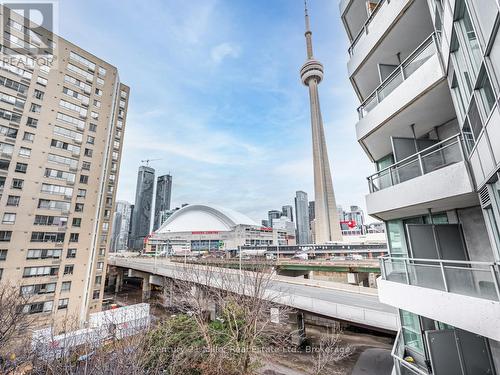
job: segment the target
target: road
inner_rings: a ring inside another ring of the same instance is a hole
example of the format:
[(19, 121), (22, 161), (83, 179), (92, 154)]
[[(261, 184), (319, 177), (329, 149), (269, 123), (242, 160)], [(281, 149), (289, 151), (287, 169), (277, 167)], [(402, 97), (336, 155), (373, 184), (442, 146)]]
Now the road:
[[(341, 290), (337, 283), (311, 281), (293, 277), (276, 276), (266, 285), (270, 292), (280, 293), (280, 303), (299, 309), (321, 315), (348, 321), (366, 326), (395, 332), (398, 328), (396, 308), (380, 303), (377, 296), (373, 294), (373, 290), (368, 291), (369, 288), (359, 288), (355, 290)], [(195, 270), (204, 270), (206, 266), (187, 265), (185, 269), (183, 264), (169, 262), (164, 260), (147, 258), (127, 258), (113, 257), (108, 260), (108, 264), (124, 268), (128, 268), (161, 276), (179, 279), (187, 279), (187, 274), (200, 273)], [(203, 280), (198, 275), (197, 283), (220, 287), (214, 275), (221, 274), (220, 278), (225, 280), (223, 288), (229, 290), (238, 284), (239, 270), (211, 268), (209, 280)], [(360, 289), (366, 289), (368, 293), (363, 293)]]

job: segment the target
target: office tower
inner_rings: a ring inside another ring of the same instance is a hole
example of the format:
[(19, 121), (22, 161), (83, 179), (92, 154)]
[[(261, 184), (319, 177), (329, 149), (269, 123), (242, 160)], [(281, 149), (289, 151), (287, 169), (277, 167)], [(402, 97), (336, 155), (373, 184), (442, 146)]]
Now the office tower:
[(113, 214), (112, 226), (112, 230), (110, 238), (110, 245), (109, 252), (116, 252), (117, 250), (117, 242), (120, 230), (121, 230), (121, 226), (122, 216), (121, 212), (115, 211)]
[(269, 222), (268, 220), (264, 219), (261, 221), (261, 224), (262, 226), (267, 228), (270, 227)]
[(282, 207), (282, 216), (288, 217), (291, 222), (294, 222), (293, 211), (293, 207), (290, 205), (286, 205)]
[(350, 40), (348, 69), (349, 77), (360, 100), (356, 128), (358, 140), (374, 165), (375, 173), (368, 177), (369, 191), (366, 201), (368, 214), (385, 222), (390, 254), (381, 261), (382, 276), (378, 281), (379, 300), (399, 309), (401, 328), (394, 348), (395, 370), (396, 374), (500, 374), (500, 296), (498, 263), (500, 259), (500, 186), (499, 177), (500, 155), (500, 112), (498, 104), (500, 81), (500, 41), (498, 37), (499, 3), (494, 0), (414, 0), (380, 1), (371, 8), (367, 8), (364, 1), (346, 0), (341, 2), (341, 15)]
[(132, 220), (131, 241), (131, 247), (135, 250), (143, 250), (144, 239), (150, 234), (151, 220), (151, 216), (153, 197), (155, 173), (154, 169), (148, 166), (140, 166), (138, 172), (134, 209)]
[(128, 229), (128, 233), (127, 246), (128, 249), (132, 249), (133, 245), (132, 232), (132, 227), (134, 215), (134, 211), (135, 205), (133, 204), (131, 204), (130, 213), (130, 221)]
[(132, 209), (132, 205), (126, 201), (122, 201), (118, 200), (116, 203), (115, 215), (116, 225), (114, 225), (113, 230), (112, 238), (114, 239), (113, 245), (110, 250), (114, 252), (122, 250), (126, 250), (128, 246), (129, 230), (130, 226)]
[(273, 210), (272, 210), (268, 212), (268, 219), (270, 227), (274, 226), (273, 225), (273, 219), (279, 219), (281, 216), (281, 211)]
[(309, 216), (309, 221), (312, 222), (315, 218), (315, 203), (314, 201), (310, 201), (308, 206)]
[(163, 223), (164, 221), (166, 211), (170, 210), (171, 201), (172, 183), (172, 176), (167, 174), (168, 175), (159, 176), (157, 180), (156, 191), (155, 207), (154, 216), (154, 222), (153, 231), (157, 230)]
[(306, 192), (300, 191), (296, 192), (295, 202), (296, 224), (297, 233), (296, 238), (297, 244), (306, 244), (310, 243), (310, 233), (309, 220), (308, 197)]
[(323, 78), (323, 65), (313, 57), (312, 34), (310, 27), (309, 17), (306, 5), (305, 13), (306, 29), (305, 35), (307, 48), (307, 60), (301, 69), (300, 73), (303, 84), (308, 87), (309, 91), (311, 111), (311, 121), (313, 148), (314, 181), (315, 197), (315, 237), (316, 243), (325, 243), (335, 241), (342, 241), (342, 236), (339, 221), (337, 216), (335, 199), (326, 143), (322, 118), (320, 107), (318, 86)]
[[(32, 301), (22, 309), (35, 318), (35, 326), (49, 324), (53, 319), (56, 323), (69, 316), (84, 322), (89, 312), (99, 311), (101, 306), (112, 224), (129, 93), (129, 88), (120, 82), (117, 68), (66, 40), (33, 24), (8, 8), (1, 7), (5, 30), (2, 36), (0, 71), (0, 186), (1, 190), (0, 255), (0, 279), (18, 287), (21, 294), (34, 294)], [(49, 44), (50, 54), (35, 52), (34, 40), (41, 46)]]
[(350, 211), (346, 212), (345, 211), (343, 216), (344, 216), (343, 220), (345, 221), (349, 221), (356, 224), (356, 228), (361, 229), (365, 223), (364, 214), (363, 210), (360, 207), (356, 206), (350, 206)]

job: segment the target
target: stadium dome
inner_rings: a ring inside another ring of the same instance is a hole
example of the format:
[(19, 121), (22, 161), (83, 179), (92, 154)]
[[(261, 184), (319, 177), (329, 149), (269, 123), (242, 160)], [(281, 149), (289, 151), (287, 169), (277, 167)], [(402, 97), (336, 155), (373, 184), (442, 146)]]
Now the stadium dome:
[(179, 210), (169, 217), (157, 231), (158, 234), (176, 232), (186, 232), (201, 231), (205, 232), (212, 231), (230, 231), (239, 225), (258, 226), (258, 224), (245, 215), (230, 209), (220, 207), (212, 205), (193, 204), (186, 206)]

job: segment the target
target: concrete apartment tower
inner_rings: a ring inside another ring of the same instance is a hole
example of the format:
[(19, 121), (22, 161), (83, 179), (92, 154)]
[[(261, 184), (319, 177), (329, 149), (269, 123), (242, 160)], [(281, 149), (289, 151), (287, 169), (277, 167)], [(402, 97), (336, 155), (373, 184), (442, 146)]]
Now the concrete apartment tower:
[(112, 245), (109, 251), (115, 252), (121, 250), (126, 250), (128, 246), (129, 232), (131, 223), (132, 213), (132, 205), (126, 201), (120, 201), (119, 199), (116, 203), (116, 207), (114, 215), (114, 222), (116, 222), (113, 227), (112, 238)]
[(310, 99), (313, 155), (315, 202), (315, 242), (321, 244), (329, 242), (337, 242), (342, 241), (342, 237), (339, 220), (337, 216), (335, 199), (326, 143), (322, 118), (320, 107), (318, 87), (323, 78), (323, 65), (313, 57), (312, 36), (310, 25), (308, 12), (306, 3), (305, 12), (306, 30), (305, 34), (307, 49), (307, 60), (301, 69), (300, 73), (303, 84), (308, 86)]
[[(31, 301), (23, 307), (25, 312), (34, 316), (37, 326), (60, 321), (68, 316), (85, 322), (88, 314), (101, 309), (112, 223), (129, 95), (129, 88), (120, 82), (117, 68), (66, 40), (57, 36), (4, 7), (0, 7), (5, 22), (3, 31), (0, 70), (0, 281), (19, 286), (19, 293), (32, 295)], [(32, 50), (47, 41), (52, 49), (50, 53), (34, 60)], [(37, 62), (54, 56), (55, 65), (42, 65)]]
[(398, 308), (400, 328), (393, 351), (396, 374), (441, 375), (500, 374), (500, 121), (500, 40), (499, 36), (500, 10), (498, 0), (393, 0), (389, 1), (341, 0), (341, 14), (350, 42), (348, 68), (350, 80), (361, 103), (358, 109), (359, 119), (356, 125), (357, 139), (374, 165), (375, 174), (368, 176), (369, 192), (366, 198), (368, 214), (385, 222), (390, 255), (381, 259), (381, 276), (378, 280), (379, 301)]
[(154, 220), (153, 231), (156, 231), (163, 223), (166, 219), (166, 212), (170, 210), (171, 205), (172, 183), (172, 176), (169, 174), (157, 177), (156, 194), (154, 213)]
[(135, 201), (132, 218), (131, 239), (131, 247), (135, 250), (143, 250), (144, 240), (150, 233), (152, 207), (155, 177), (155, 170), (148, 166), (140, 166), (138, 172)]

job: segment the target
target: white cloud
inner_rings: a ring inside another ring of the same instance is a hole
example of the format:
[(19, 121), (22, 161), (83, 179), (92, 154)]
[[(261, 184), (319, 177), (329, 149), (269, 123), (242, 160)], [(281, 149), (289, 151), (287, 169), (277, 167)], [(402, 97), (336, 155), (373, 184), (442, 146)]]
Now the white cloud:
[(229, 57), (235, 59), (239, 57), (241, 53), (241, 47), (236, 44), (228, 42), (224, 42), (212, 48), (211, 53), (211, 59), (215, 64), (219, 64), (225, 59)]

